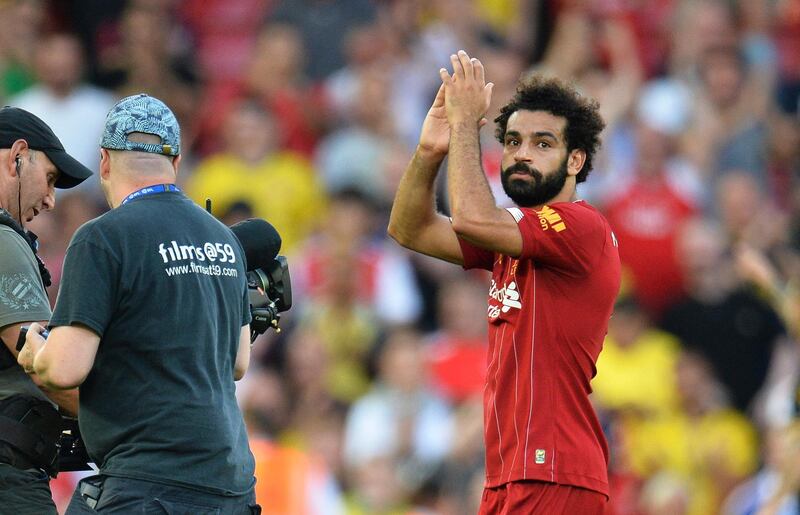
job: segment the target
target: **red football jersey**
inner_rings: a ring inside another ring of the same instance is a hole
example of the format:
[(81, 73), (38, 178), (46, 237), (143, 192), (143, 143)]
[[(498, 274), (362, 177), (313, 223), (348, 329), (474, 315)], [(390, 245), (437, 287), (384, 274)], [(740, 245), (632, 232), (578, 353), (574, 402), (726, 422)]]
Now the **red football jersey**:
[(596, 361), (601, 350), (620, 282), (620, 265), (616, 238), (604, 217), (584, 200), (543, 206), (540, 210), (517, 208), (508, 209), (517, 222), (523, 238), (523, 250), (518, 260), (478, 248), (461, 240), (465, 268), (484, 268), (493, 272), (488, 302), (489, 339), (487, 380), (484, 392), (484, 431), (485, 435), (487, 487), (498, 486), (510, 481), (532, 479), (587, 488), (608, 495), (607, 465), (608, 449), (600, 424), (589, 399)]

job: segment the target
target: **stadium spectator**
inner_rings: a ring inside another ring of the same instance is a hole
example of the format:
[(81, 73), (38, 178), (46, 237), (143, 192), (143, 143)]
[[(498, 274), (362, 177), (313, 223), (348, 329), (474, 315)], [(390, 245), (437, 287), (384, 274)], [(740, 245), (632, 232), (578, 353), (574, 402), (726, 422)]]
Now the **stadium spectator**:
[(334, 254), (326, 256), (320, 265), (316, 279), (317, 294), (303, 301), (296, 314), (299, 326), (313, 330), (320, 338), (329, 361), (325, 370), (320, 371), (331, 395), (342, 402), (350, 403), (368, 391), (371, 381), (368, 365), (382, 327), (374, 308), (368, 300), (363, 298), (361, 276), (353, 271), (354, 263), (359, 263), (359, 257), (352, 248), (346, 248)]
[(407, 254), (376, 235), (381, 219), (373, 201), (358, 190), (346, 189), (332, 195), (323, 227), (317, 234), (307, 240), (300, 252), (301, 258), (295, 262), (293, 280), (302, 303), (312, 303), (323, 293), (330, 282), (327, 278), (334, 270), (341, 271), (350, 256), (350, 268), (345, 277), (335, 279), (334, 283), (350, 281), (354, 288), (354, 302), (368, 309), (381, 322), (387, 326), (413, 324), (420, 314), (421, 306), (420, 295)]
[(604, 211), (620, 242), (620, 258), (631, 283), (633, 293), (652, 319), (659, 320), (665, 308), (682, 296), (682, 274), (675, 250), (676, 235), (683, 222), (699, 212), (703, 196), (702, 184), (697, 170), (679, 153), (677, 137), (687, 124), (688, 108), (688, 93), (675, 84), (657, 81), (645, 87), (638, 102), (635, 126), (636, 157), (628, 167), (616, 162), (615, 172), (607, 172), (608, 187), (605, 196)]
[(678, 256), (684, 272), (686, 296), (667, 309), (662, 320), (662, 327), (679, 338), (683, 344), (703, 354), (714, 368), (715, 374), (730, 393), (732, 405), (743, 412), (753, 408), (751, 403), (765, 383), (774, 351), (785, 335), (784, 326), (777, 314), (769, 305), (742, 286), (732, 267), (733, 263), (727, 255), (728, 246), (718, 226), (703, 220), (691, 220), (683, 227), (678, 238)]
[[(319, 328), (299, 326), (287, 338), (286, 358), (283, 370), (286, 389), (289, 401), (289, 423), (280, 430), (280, 441), (292, 443), (295, 447), (306, 450), (313, 449), (317, 442), (313, 441), (319, 427), (329, 430), (340, 423), (348, 407), (345, 403), (337, 399), (331, 389), (331, 360)], [(340, 469), (340, 460), (334, 460), (329, 454), (326, 458), (329, 468), (337, 474)]]
[(255, 43), (256, 37), (263, 23), (263, 16), (275, 3), (271, 0), (182, 0), (177, 15), (186, 20), (188, 30), (197, 50), (199, 71), (204, 80), (204, 90), (218, 83), (236, 82), (246, 65)]
[(713, 186), (727, 170), (743, 170), (753, 175), (763, 189), (768, 188), (767, 165), (768, 122), (767, 115), (771, 106), (768, 91), (759, 87), (753, 78), (756, 74), (739, 45), (711, 46), (701, 54), (697, 63), (697, 84), (694, 122), (689, 130), (693, 148), (693, 157), (700, 168), (707, 171), (708, 179)]
[(609, 324), (609, 331), (604, 343), (603, 351), (598, 359), (597, 366), (598, 373), (592, 381), (593, 397), (604, 410), (629, 411), (640, 417), (656, 417), (664, 415), (677, 408), (676, 366), (680, 350), (680, 343), (675, 337), (652, 326), (646, 313), (631, 296), (622, 296), (615, 304), (614, 314)]
[(207, 92), (200, 116), (202, 121), (200, 146), (205, 153), (219, 151), (217, 138), (220, 127), (233, 108), (243, 99), (251, 99), (257, 102), (270, 113), (276, 124), (276, 146), (282, 150), (292, 152), (311, 159), (322, 131), (328, 119), (328, 107), (324, 92), (320, 86), (309, 81), (302, 68), (306, 55), (301, 36), (294, 27), (285, 24), (272, 23), (263, 27), (259, 33), (247, 63), (238, 81), (213, 83)]
[(744, 171), (731, 170), (725, 172), (718, 182), (714, 193), (716, 210), (715, 214), (727, 239), (732, 245), (747, 244), (763, 250), (768, 253), (778, 252), (787, 245), (788, 218), (765, 192), (761, 184), (750, 174)]
[(486, 379), (487, 332), (485, 323), (481, 316), (484, 310), (482, 295), (483, 289), (476, 279), (471, 277), (458, 277), (439, 288), (437, 305), (439, 330), (429, 335), (425, 352), (431, 381), (441, 395), (454, 406), (478, 398), (482, 395)]
[(755, 513), (762, 515), (791, 515), (800, 512), (800, 503), (798, 499), (797, 468), (800, 461), (800, 453), (798, 428), (796, 424), (783, 427), (773, 427), (768, 430), (764, 440), (763, 465), (757, 472), (730, 492), (720, 511), (721, 515), (743, 515)]
[(13, 2), (4, 2), (0, 7), (0, 100), (4, 104), (8, 98), (17, 94), (34, 84), (35, 78), (32, 68), (33, 54), (42, 32), (47, 12), (46, 7), (41, 0), (22, 0)]
[(295, 27), (302, 38), (306, 56), (304, 73), (313, 81), (318, 81), (343, 66), (343, 42), (348, 29), (374, 21), (376, 6), (367, 0), (341, 0), (334, 2), (327, 0), (279, 0), (267, 17), (270, 23), (284, 23)]
[(98, 50), (101, 58), (98, 64), (98, 73), (103, 81), (121, 97), (144, 91), (161, 98), (172, 107), (182, 127), (182, 137), (187, 150), (194, 144), (197, 124), (196, 110), (198, 77), (193, 58), (193, 46), (181, 36), (179, 27), (170, 21), (176, 17), (177, 3), (169, 1), (133, 0), (125, 3), (121, 16), (111, 27), (105, 27), (110, 33), (105, 35), (104, 47)]
[[(97, 143), (102, 135), (104, 116), (114, 104), (115, 100), (112, 94), (83, 81), (85, 61), (79, 40), (73, 35), (62, 33), (44, 35), (38, 42), (35, 52), (34, 69), (38, 83), (8, 100), (10, 104), (37, 114), (57, 132), (64, 135), (65, 148), (89, 169), (97, 170), (99, 165)], [(81, 186), (78, 191), (83, 190), (101, 200), (102, 196), (97, 183), (90, 181)]]
[[(331, 109), (331, 114), (337, 122), (347, 124), (351, 122), (359, 102), (358, 93), (361, 87), (361, 75), (376, 65), (391, 59), (391, 55), (389, 51), (391, 36), (376, 22), (353, 27), (346, 35), (344, 42), (344, 53), (345, 61), (342, 67), (329, 74), (323, 84)], [(386, 123), (392, 122), (394, 118), (390, 116)]]
[(726, 398), (726, 390), (714, 375), (712, 365), (699, 354), (689, 351), (682, 353), (676, 366), (679, 408), (666, 416), (640, 420), (626, 428), (627, 452), (633, 469), (648, 480), (643, 487), (643, 494), (647, 495), (650, 483), (661, 472), (672, 475), (688, 486), (688, 515), (699, 515), (717, 513), (724, 498), (737, 484), (756, 469), (758, 456), (758, 441), (755, 429), (743, 414), (732, 408)]
[(358, 189), (377, 201), (382, 200), (385, 189), (385, 173), (381, 168), (382, 156), (386, 154), (396, 136), (393, 125), (390, 109), (386, 102), (385, 93), (389, 86), (391, 78), (385, 66), (375, 65), (361, 70), (356, 78), (357, 83), (355, 96), (357, 100), (352, 104), (349, 124), (330, 133), (319, 145), (316, 152), (315, 165), (320, 177), (328, 191), (337, 191), (345, 189)]
[(424, 374), (423, 342), (419, 334), (412, 330), (398, 329), (390, 333), (380, 351), (378, 373), (374, 386), (369, 392), (354, 403), (346, 421), (343, 451), (346, 465), (356, 476), (375, 466), (375, 460), (388, 460), (402, 490), (413, 492), (434, 474), (448, 453), (455, 430), (450, 408), (442, 398), (428, 388), (428, 381)]
[(212, 198), (212, 213), (219, 217), (239, 201), (249, 206), (254, 216), (269, 220), (281, 234), (283, 254), (291, 253), (315, 228), (325, 210), (325, 199), (311, 163), (301, 155), (280, 149), (277, 142), (279, 132), (274, 118), (256, 101), (244, 99), (237, 102), (228, 114), (221, 138), (223, 145), (221, 151), (202, 160), (186, 181), (187, 195), (204, 207), (206, 198)]
[(255, 475), (257, 481), (255, 491), (257, 501), (263, 506), (262, 515), (306, 514), (333, 515), (343, 514), (343, 498), (338, 484), (323, 460), (311, 453), (288, 445), (277, 440), (280, 430), (286, 427), (289, 406), (284, 386), (280, 377), (273, 371), (263, 369), (250, 371), (241, 389), (237, 391), (243, 415), (248, 423), (250, 445), (256, 462)]

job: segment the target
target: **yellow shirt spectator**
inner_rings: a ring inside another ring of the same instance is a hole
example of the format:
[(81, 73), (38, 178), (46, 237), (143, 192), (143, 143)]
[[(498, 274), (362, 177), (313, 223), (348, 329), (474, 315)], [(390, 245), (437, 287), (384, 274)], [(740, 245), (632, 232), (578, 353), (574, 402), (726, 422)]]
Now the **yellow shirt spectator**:
[(666, 472), (682, 479), (688, 487), (689, 499), (687, 515), (703, 515), (717, 513), (722, 501), (734, 487), (755, 470), (758, 464), (759, 446), (756, 431), (744, 415), (729, 406), (726, 392), (714, 374), (713, 367), (702, 355), (690, 350), (683, 350), (676, 364), (676, 380), (679, 408), (674, 413), (656, 417), (630, 417), (625, 420), (621, 439), (625, 442), (627, 459), (631, 469), (641, 477), (649, 477), (660, 472)]
[(289, 252), (311, 232), (320, 219), (325, 206), (325, 196), (310, 163), (304, 157), (288, 152), (278, 152), (267, 155), (262, 161), (252, 165), (235, 155), (228, 153), (215, 155), (201, 162), (189, 179), (186, 185), (187, 194), (200, 205), (204, 205), (206, 198), (212, 198), (212, 213), (219, 217), (237, 202), (245, 202), (252, 208), (254, 216), (265, 219), (275, 226), (282, 238), (282, 254)]
[(689, 515), (703, 515), (715, 513), (729, 489), (753, 472), (758, 464), (759, 448), (755, 429), (743, 415), (732, 409), (719, 409), (697, 417), (691, 417), (683, 413), (661, 418), (644, 420), (629, 425), (626, 432), (630, 462), (634, 470), (642, 476), (647, 477), (658, 471), (669, 471), (684, 479), (689, 487)]
[(666, 333), (655, 329), (648, 329), (641, 333), (637, 339), (627, 348), (620, 346), (611, 335), (607, 336), (603, 349), (597, 361), (597, 374), (592, 383), (594, 398), (603, 409), (621, 409), (628, 408), (652, 414), (669, 412), (676, 407), (677, 397), (675, 381), (675, 366), (680, 349), (678, 340)]
[(474, 4), (481, 18), (489, 23), (494, 29), (500, 33), (504, 33), (512, 27), (516, 16), (519, 16), (521, 5), (520, 0), (475, 0)]

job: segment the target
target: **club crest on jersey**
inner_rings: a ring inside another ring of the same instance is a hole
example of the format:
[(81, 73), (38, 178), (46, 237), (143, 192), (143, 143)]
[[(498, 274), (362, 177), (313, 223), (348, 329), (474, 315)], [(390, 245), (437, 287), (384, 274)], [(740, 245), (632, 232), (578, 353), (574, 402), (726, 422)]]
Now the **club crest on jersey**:
[[(520, 293), (516, 282), (512, 281), (501, 288), (498, 288), (496, 283), (493, 279), (489, 292), (490, 302), (488, 308), (488, 318), (493, 319), (499, 317), (501, 313), (507, 313), (512, 309), (521, 309), (522, 305), (520, 301)], [(499, 302), (499, 305), (491, 301), (493, 300)]]
[(547, 230), (552, 229), (556, 232), (560, 232), (567, 228), (566, 226), (558, 213), (550, 207), (545, 204), (541, 209), (536, 211), (539, 218), (540, 224), (543, 230)]

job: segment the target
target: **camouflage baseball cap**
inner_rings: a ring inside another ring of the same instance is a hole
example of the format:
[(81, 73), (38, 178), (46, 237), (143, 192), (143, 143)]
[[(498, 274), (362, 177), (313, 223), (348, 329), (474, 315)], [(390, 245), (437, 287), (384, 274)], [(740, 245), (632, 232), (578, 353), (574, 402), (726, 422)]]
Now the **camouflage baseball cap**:
[[(162, 101), (145, 94), (137, 94), (122, 99), (110, 110), (107, 116), (104, 132), (100, 144), (102, 148), (113, 150), (141, 151), (173, 156), (180, 155), (180, 127), (173, 113)], [(129, 140), (128, 135), (136, 132), (154, 135), (161, 138), (161, 144), (134, 142)]]

